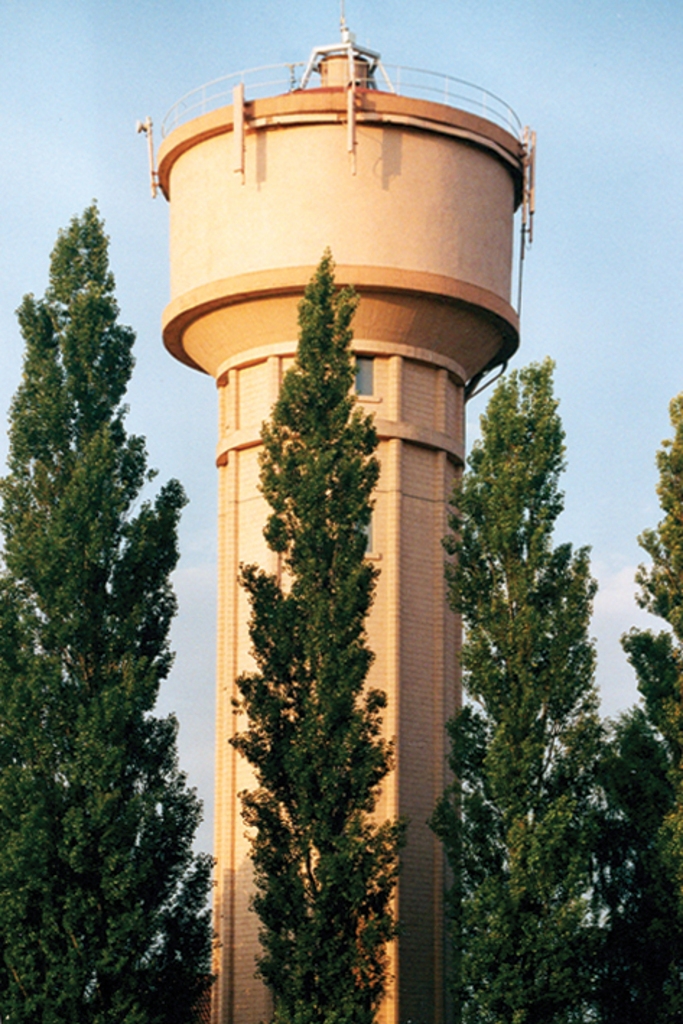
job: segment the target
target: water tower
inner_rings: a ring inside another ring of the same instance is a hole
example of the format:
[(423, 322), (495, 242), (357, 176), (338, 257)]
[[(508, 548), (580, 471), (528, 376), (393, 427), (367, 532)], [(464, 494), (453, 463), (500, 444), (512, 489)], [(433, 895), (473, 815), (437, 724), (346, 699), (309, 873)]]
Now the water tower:
[(456, 654), (460, 629), (446, 602), (441, 539), (446, 531), (446, 504), (464, 457), (464, 400), (485, 374), (505, 363), (518, 346), (518, 317), (510, 302), (514, 212), (528, 194), (529, 151), (513, 112), (493, 96), (449, 77), (383, 66), (378, 54), (358, 45), (343, 25), (342, 42), (315, 50), (308, 64), (266, 69), (213, 83), (182, 99), (168, 115), (158, 161), (158, 184), (170, 204), (171, 300), (163, 315), (163, 342), (177, 359), (214, 377), (218, 388), (219, 560), (217, 716), (215, 928), (218, 936), (213, 1024), (255, 1024), (269, 1017), (268, 993), (254, 978), (258, 923), (250, 909), (251, 868), (237, 794), (252, 784), (249, 768), (230, 747), (236, 676), (249, 666), (248, 605), (236, 581), (240, 561), (276, 568), (261, 534), (267, 510), (258, 490), (259, 432), (297, 347), (297, 304), (326, 246), (333, 250), (338, 284), (356, 286), (361, 302), (353, 325), (360, 404), (373, 414), (380, 439), (380, 475), (369, 555), (382, 569), (368, 631), (375, 658), (371, 682), (388, 692), (385, 732), (396, 740), (397, 764), (381, 795), (380, 816), (405, 815), (410, 821), (396, 901), (402, 932), (391, 951), (392, 978), (380, 1018), (387, 1024), (440, 1024), (445, 1018), (444, 857), (426, 823), (446, 783), (446, 722), (458, 699)]

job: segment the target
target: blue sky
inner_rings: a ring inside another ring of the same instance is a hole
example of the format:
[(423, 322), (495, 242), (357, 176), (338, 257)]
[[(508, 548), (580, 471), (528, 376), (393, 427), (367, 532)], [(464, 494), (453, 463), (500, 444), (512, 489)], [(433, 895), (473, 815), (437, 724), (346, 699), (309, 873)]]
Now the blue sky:
[[(632, 625), (648, 622), (633, 602), (633, 571), (641, 559), (636, 535), (659, 520), (654, 459), (657, 446), (669, 433), (667, 402), (683, 388), (683, 10), (680, 0), (456, 0), (409, 4), (402, 0), (347, 0), (346, 17), (359, 42), (380, 51), (385, 61), (443, 72), (475, 82), (504, 97), (538, 133), (537, 210), (534, 245), (525, 266), (521, 346), (515, 366), (552, 355), (567, 440), (566, 506), (557, 538), (592, 547), (593, 570), (600, 583), (593, 625), (599, 652), (598, 676), (606, 713), (614, 714), (637, 699), (633, 675), (620, 652), (618, 636)], [(182, 0), (0, 0), (0, 408), (7, 409), (21, 373), (21, 342), (13, 313), (25, 292), (43, 293), (47, 279), (48, 258), (58, 230), (95, 198), (106, 221), (122, 319), (138, 331), (129, 428), (146, 435), (152, 465), (182, 481), (191, 499), (181, 529), (182, 561), (176, 580), (181, 610), (173, 630), (177, 661), (160, 703), (180, 716), (181, 761), (211, 811), (213, 744), (215, 472), (213, 462), (217, 402), (212, 381), (174, 362), (160, 345), (160, 315), (168, 299), (167, 216), (164, 198), (149, 199), (145, 142), (134, 130), (135, 121), (150, 114), (156, 124), (183, 92), (221, 75), (262, 64), (306, 59), (312, 47), (338, 39), (339, 5), (333, 1)], [(487, 395), (469, 404), (468, 427), (472, 439)], [(203, 847), (211, 848), (209, 819), (200, 834)], [(1, 434), (0, 456), (4, 462), (7, 439)]]

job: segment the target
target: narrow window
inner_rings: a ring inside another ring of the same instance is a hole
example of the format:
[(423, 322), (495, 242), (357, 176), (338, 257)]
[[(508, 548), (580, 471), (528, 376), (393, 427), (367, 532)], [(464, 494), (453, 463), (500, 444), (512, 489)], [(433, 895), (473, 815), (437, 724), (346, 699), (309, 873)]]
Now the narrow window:
[(370, 520), (366, 528), (366, 554), (374, 553), (373, 532), (373, 516), (371, 516)]
[(365, 544), (365, 554), (368, 555), (373, 553), (373, 516), (372, 514), (370, 520), (367, 525), (363, 526), (358, 525), (358, 530), (364, 535), (366, 543)]
[(374, 392), (374, 359), (371, 357), (362, 357), (358, 356), (356, 359), (356, 365), (355, 386), (357, 395), (362, 396), (372, 396)]

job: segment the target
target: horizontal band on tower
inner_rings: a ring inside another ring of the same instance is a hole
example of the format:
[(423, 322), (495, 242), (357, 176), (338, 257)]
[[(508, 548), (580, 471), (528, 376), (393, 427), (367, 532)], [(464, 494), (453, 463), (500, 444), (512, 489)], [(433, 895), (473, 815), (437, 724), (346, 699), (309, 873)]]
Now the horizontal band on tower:
[[(464, 466), (464, 446), (456, 443), (449, 435), (424, 427), (419, 427), (405, 421), (395, 421), (374, 417), (374, 425), (380, 441), (396, 439), (435, 451), (444, 451), (455, 464)], [(227, 465), (229, 454), (234, 451), (241, 451), (261, 444), (261, 428), (257, 425), (233, 431), (218, 443), (216, 451), (216, 466)]]
[[(411, 330), (417, 316), (414, 309), (401, 314), (398, 305), (412, 302), (431, 309), (434, 319), (433, 330), (439, 333), (456, 333), (466, 329), (467, 324), (459, 325), (459, 320), (474, 318), (488, 324), (493, 348), (500, 348), (501, 359), (507, 358), (517, 349), (519, 334), (519, 318), (511, 304), (489, 289), (444, 275), (395, 267), (337, 264), (334, 277), (340, 286), (353, 285), (361, 298), (359, 316), (363, 317), (363, 299), (395, 304), (397, 316), (402, 315), (404, 320), (393, 325), (397, 334), (389, 339), (393, 344), (411, 344), (412, 337), (401, 338), (401, 331)], [(279, 300), (282, 308), (278, 310), (270, 344), (277, 343), (297, 335), (296, 299), (301, 296), (315, 271), (314, 266), (272, 268), (210, 282), (178, 296), (165, 309), (162, 320), (164, 343), (174, 356), (188, 365), (218, 375), (218, 366), (202, 364), (186, 348), (185, 333), (198, 321), (219, 311), (255, 303), (273, 303)], [(422, 335), (416, 347), (435, 350), (448, 358), (451, 341), (447, 338)], [(229, 360), (251, 348), (250, 340), (243, 343), (237, 336)], [(461, 365), (465, 380), (479, 369)], [(390, 323), (384, 315), (377, 324), (378, 331)], [(370, 339), (374, 334), (372, 321), (363, 332)], [(230, 348), (223, 324), (219, 330)]]

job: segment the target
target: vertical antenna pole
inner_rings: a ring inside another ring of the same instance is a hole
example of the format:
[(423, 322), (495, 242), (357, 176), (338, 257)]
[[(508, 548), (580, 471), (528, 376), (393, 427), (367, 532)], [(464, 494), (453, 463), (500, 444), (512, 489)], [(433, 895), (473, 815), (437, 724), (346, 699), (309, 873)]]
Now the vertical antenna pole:
[(531, 245), (533, 241), (533, 223), (535, 211), (535, 169), (536, 147), (536, 131), (531, 131), (530, 138), (530, 155), (529, 178), (529, 244)]
[(520, 257), (519, 262), (517, 313), (521, 314), (523, 272), (525, 253), (527, 245), (531, 245), (533, 241), (533, 221), (535, 210), (535, 165), (536, 133), (527, 126), (524, 130), (523, 143), (523, 171), (521, 217)]
[(351, 154), (352, 174), (356, 175), (356, 126), (355, 103), (355, 72), (353, 54), (349, 54), (350, 75), (350, 79), (347, 86), (347, 150)]
[(245, 140), (244, 97), (244, 83), (241, 82), (233, 88), (233, 171), (241, 175), (241, 181), (244, 185), (244, 178), (245, 162), (244, 158)]
[(523, 174), (522, 197), (522, 258), (524, 258), (524, 248), (527, 241), (530, 246), (533, 241), (533, 218), (535, 211), (535, 163), (536, 133), (527, 126), (524, 131), (523, 148)]
[(158, 191), (158, 175), (155, 168), (154, 155), (153, 132), (153, 125), (151, 117), (149, 115), (144, 122), (137, 121), (136, 128), (137, 133), (142, 133), (147, 136), (151, 195), (155, 199)]
[(357, 173), (356, 150), (356, 123), (355, 100), (356, 79), (355, 54), (353, 44), (349, 37), (345, 25), (342, 32), (346, 32), (346, 46), (348, 75), (347, 82), (347, 149), (351, 156), (351, 172), (353, 176)]

